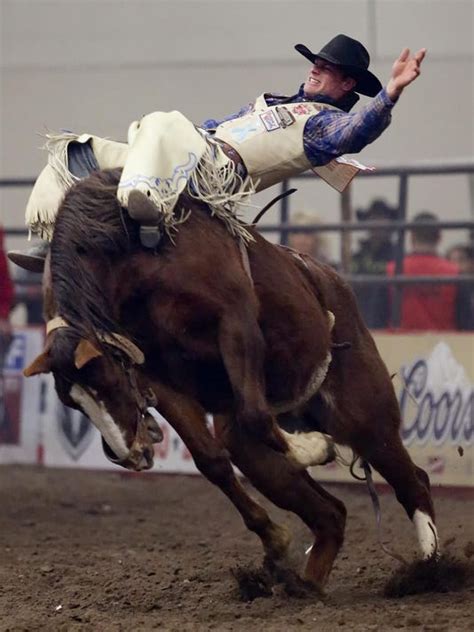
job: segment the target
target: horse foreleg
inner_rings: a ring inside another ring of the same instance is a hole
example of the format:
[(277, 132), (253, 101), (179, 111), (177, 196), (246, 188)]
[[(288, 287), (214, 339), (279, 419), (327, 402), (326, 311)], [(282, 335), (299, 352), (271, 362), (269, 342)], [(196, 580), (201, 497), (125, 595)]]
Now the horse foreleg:
[(288, 450), (287, 444), (277, 425), (266, 400), (263, 367), (265, 348), (263, 336), (251, 307), (244, 304), (225, 314), (221, 319), (219, 327), (219, 346), (224, 364), (232, 387), (235, 401), (235, 415), (237, 422), (250, 433), (277, 451), (284, 452)]
[(233, 461), (259, 491), (280, 508), (294, 512), (306, 523), (315, 536), (315, 544), (312, 548), (305, 570), (305, 578), (320, 590), (324, 588), (344, 538), (346, 511), (342, 502), (332, 496), (314, 481), (307, 472), (299, 467), (288, 457), (269, 448), (236, 424), (232, 418), (218, 415), (215, 419), (215, 426), (223, 443), (229, 450)]
[(208, 480), (221, 489), (240, 513), (247, 528), (259, 536), (266, 553), (273, 558), (280, 559), (285, 556), (290, 542), (289, 532), (284, 528), (274, 523), (264, 509), (250, 497), (235, 474), (227, 451), (211, 433), (206, 423), (205, 411), (194, 401), (161, 384), (154, 382), (152, 387), (158, 401), (157, 408), (179, 435), (189, 450), (198, 469)]

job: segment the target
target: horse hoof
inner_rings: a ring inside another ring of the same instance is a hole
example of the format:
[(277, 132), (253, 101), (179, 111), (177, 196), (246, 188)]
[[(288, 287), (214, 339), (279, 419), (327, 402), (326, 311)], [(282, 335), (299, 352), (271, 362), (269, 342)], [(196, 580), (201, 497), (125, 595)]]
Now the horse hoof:
[(292, 537), (290, 531), (284, 526), (274, 524), (271, 528), (269, 536), (264, 544), (265, 554), (265, 558), (273, 561), (286, 559), (291, 542)]
[(331, 436), (326, 434), (315, 431), (304, 433), (289, 433), (282, 431), (288, 445), (288, 455), (293, 462), (300, 467), (306, 468), (312, 466), (323, 465), (334, 460), (336, 455), (336, 451), (334, 442)]

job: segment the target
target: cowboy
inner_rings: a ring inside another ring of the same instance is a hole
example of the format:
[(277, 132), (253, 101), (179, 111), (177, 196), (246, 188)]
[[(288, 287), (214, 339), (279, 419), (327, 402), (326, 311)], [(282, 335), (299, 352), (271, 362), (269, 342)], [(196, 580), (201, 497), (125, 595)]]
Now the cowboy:
[[(353, 38), (339, 34), (316, 54), (300, 43), (294, 48), (312, 63), (310, 73), (296, 95), (288, 97), (266, 93), (237, 113), (220, 121), (208, 120), (198, 129), (178, 112), (155, 112), (130, 125), (128, 146), (89, 135), (63, 137), (49, 166), (60, 172), (62, 188), (57, 186), (57, 207), (66, 187), (73, 183), (75, 175), (68, 162), (58, 169), (58, 154), (74, 163), (74, 150), (88, 154), (85, 162), (99, 168), (124, 167), (117, 193), (119, 200), (142, 225), (153, 233), (159, 212), (172, 223), (174, 205), (183, 189), (208, 203), (216, 214), (229, 223), (234, 230), (239, 228), (239, 222), (233, 222), (232, 211), (240, 200), (253, 192), (312, 168), (338, 190), (342, 190), (360, 167), (340, 158), (345, 154), (358, 152), (378, 137), (390, 124), (392, 108), (405, 88), (418, 77), (426, 50), (422, 49), (412, 56), (406, 48), (394, 62), (390, 78), (385, 88), (369, 70), (370, 56), (364, 46)], [(44, 252), (9, 253), (11, 260), (22, 266), (41, 267), (44, 256)], [(130, 193), (139, 190), (153, 202), (141, 215), (129, 204)], [(358, 94), (375, 97), (356, 113), (349, 112), (359, 98)], [(36, 215), (28, 222), (34, 233), (44, 228)], [(50, 196), (50, 177), (42, 188)], [(50, 226), (54, 225), (55, 209), (49, 216)], [(152, 233), (149, 245), (156, 243)], [(42, 232), (50, 237), (52, 230)], [(79, 177), (84, 175), (81, 167)]]
[[(379, 80), (368, 70), (370, 60), (369, 53), (360, 42), (342, 34), (334, 38), (316, 54), (300, 43), (294, 48), (313, 64), (309, 75), (296, 94), (290, 97), (264, 93), (252, 104), (245, 107), (235, 115), (221, 121), (209, 120), (204, 122), (203, 127), (215, 131), (215, 136), (232, 145), (242, 157), (246, 167), (254, 178), (262, 178), (267, 186), (297, 173), (313, 167), (320, 167), (347, 153), (357, 153), (379, 136), (390, 123), (392, 109), (404, 88), (420, 74), (420, 65), (426, 52), (423, 48), (412, 58), (408, 49), (404, 49), (394, 64), (389, 82), (384, 90)], [(257, 114), (262, 123), (257, 131), (246, 136), (241, 123), (257, 119)], [(359, 99), (358, 94), (375, 97), (369, 104), (355, 113), (348, 113)], [(265, 149), (272, 149), (277, 155), (269, 156)], [(262, 128), (272, 133), (264, 134)]]

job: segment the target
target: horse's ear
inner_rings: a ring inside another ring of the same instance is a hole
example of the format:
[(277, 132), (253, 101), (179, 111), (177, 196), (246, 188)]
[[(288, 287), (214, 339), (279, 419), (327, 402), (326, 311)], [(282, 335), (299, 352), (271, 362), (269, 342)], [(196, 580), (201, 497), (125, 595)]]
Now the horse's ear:
[(94, 346), (91, 342), (82, 338), (75, 350), (74, 357), (76, 369), (80, 369), (86, 364), (94, 358), (99, 357), (103, 355), (101, 351)]
[(26, 377), (37, 375), (43, 373), (49, 373), (52, 367), (50, 355), (49, 355), (48, 351), (44, 351), (36, 357), (30, 365), (23, 370), (23, 375)]

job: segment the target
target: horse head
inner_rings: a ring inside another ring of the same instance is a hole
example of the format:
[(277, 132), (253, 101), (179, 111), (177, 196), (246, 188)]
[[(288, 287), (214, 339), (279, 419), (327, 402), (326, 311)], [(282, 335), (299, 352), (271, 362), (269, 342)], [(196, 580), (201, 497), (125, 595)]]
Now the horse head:
[(154, 451), (153, 444), (162, 440), (161, 430), (148, 410), (156, 403), (152, 390), (144, 388), (138, 366), (144, 362), (143, 353), (129, 340), (119, 335), (103, 336), (99, 342), (83, 338), (59, 316), (48, 321), (45, 350), (24, 370), (25, 377), (51, 372), (54, 377), (56, 390), (61, 401), (69, 407), (81, 410), (94, 424), (101, 433), (104, 451), (109, 460), (126, 468), (137, 471), (149, 469), (153, 466)]
[[(154, 453), (153, 444), (163, 439), (160, 428), (147, 409), (154, 405), (154, 398), (139, 367), (144, 363), (144, 354), (123, 332), (115, 334), (116, 324), (111, 315), (113, 311), (112, 299), (106, 289), (106, 280), (102, 279), (103, 260), (90, 255), (83, 247), (83, 232), (78, 240), (80, 248), (70, 240), (66, 248), (61, 242), (61, 221), (58, 221), (43, 277), (43, 294), (44, 316), (47, 323), (47, 336), (44, 350), (23, 373), (27, 376), (52, 372), (58, 397), (67, 406), (81, 410), (101, 432), (105, 455), (111, 461), (134, 471), (152, 468)], [(68, 195), (63, 204), (68, 210)], [(74, 238), (75, 222), (71, 232)], [(83, 228), (79, 219), (79, 229)]]

